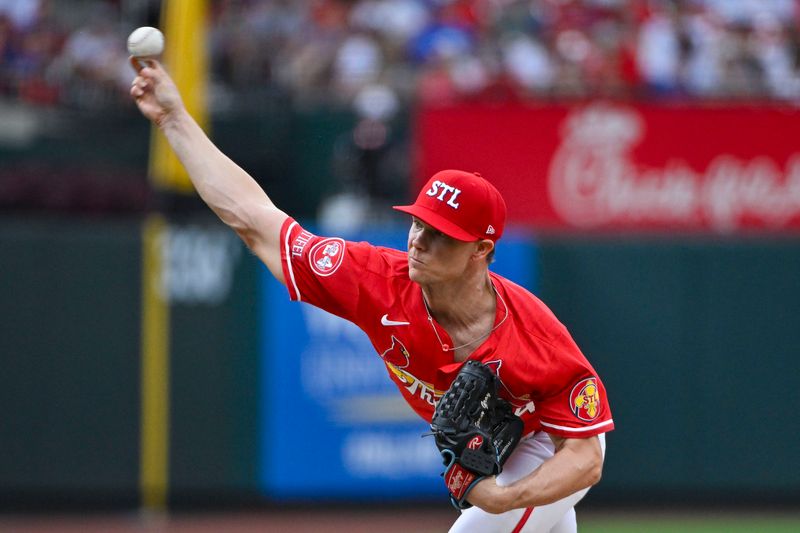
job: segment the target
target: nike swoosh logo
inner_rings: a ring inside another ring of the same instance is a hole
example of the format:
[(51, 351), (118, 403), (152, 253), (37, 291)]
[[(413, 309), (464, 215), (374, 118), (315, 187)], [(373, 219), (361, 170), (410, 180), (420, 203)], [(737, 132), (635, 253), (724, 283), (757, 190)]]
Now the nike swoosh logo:
[(410, 325), (410, 322), (389, 320), (388, 318), (388, 314), (386, 314), (381, 317), (381, 324), (385, 326), (401, 326)]

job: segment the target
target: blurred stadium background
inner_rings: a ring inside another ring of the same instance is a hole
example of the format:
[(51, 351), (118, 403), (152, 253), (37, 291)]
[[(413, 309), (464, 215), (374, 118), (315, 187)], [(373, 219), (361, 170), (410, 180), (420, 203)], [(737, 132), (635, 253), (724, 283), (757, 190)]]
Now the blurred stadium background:
[(138, 25), (159, 26), (167, 37), (166, 62), (218, 146), (255, 177), (283, 209), (318, 230), (403, 248), (406, 221), (388, 207), (409, 200), (429, 173), (449, 166), (479, 171), (496, 183), (508, 200), (512, 229), (498, 250), (496, 270), (538, 293), (566, 324), (606, 382), (618, 430), (610, 434), (604, 479), (577, 508), (584, 532), (800, 531), (800, 428), (797, 393), (800, 356), (800, 1), (785, 0), (0, 0), (0, 532), (445, 531), (455, 516), (444, 496), (432, 442), (418, 438), (426, 429), (404, 408), (366, 340), (348, 324), (294, 303), (242, 246), (200, 203), (126, 94), (132, 79), (124, 39)]

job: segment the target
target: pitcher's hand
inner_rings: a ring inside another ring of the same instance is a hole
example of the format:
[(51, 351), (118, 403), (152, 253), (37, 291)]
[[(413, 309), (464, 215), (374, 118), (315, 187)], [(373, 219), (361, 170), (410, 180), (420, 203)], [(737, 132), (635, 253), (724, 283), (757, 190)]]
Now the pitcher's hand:
[(172, 116), (176, 115), (185, 108), (176, 85), (158, 61), (149, 59), (144, 61), (131, 56), (130, 63), (137, 72), (137, 77), (133, 80), (130, 92), (142, 114), (157, 125), (161, 125)]

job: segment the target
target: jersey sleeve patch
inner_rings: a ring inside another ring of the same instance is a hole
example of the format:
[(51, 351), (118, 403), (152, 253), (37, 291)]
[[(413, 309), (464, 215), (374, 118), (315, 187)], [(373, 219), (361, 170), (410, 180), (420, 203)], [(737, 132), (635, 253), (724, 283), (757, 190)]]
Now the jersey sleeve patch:
[(591, 377), (582, 380), (575, 384), (569, 396), (570, 409), (575, 416), (580, 420), (589, 422), (595, 420), (598, 416), (600, 412), (600, 404), (601, 400), (596, 377)]
[(312, 271), (319, 276), (326, 277), (332, 275), (341, 265), (343, 261), (345, 248), (345, 241), (340, 238), (326, 238), (317, 243), (311, 248), (309, 262)]

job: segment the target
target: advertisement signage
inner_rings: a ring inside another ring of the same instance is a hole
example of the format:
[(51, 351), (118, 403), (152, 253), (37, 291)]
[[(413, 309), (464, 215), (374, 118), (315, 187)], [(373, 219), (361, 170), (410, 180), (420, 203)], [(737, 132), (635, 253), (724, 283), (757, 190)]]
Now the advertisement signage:
[(800, 110), (784, 107), (631, 105), (619, 103), (593, 102), (579, 105), (538, 107), (519, 104), (453, 106), (423, 109), (417, 118), (418, 186), (440, 168), (458, 168), (477, 171), (495, 183), (508, 201), (510, 220), (540, 229), (708, 231), (726, 233), (750, 230), (800, 231), (800, 151), (795, 140), (800, 136)]

